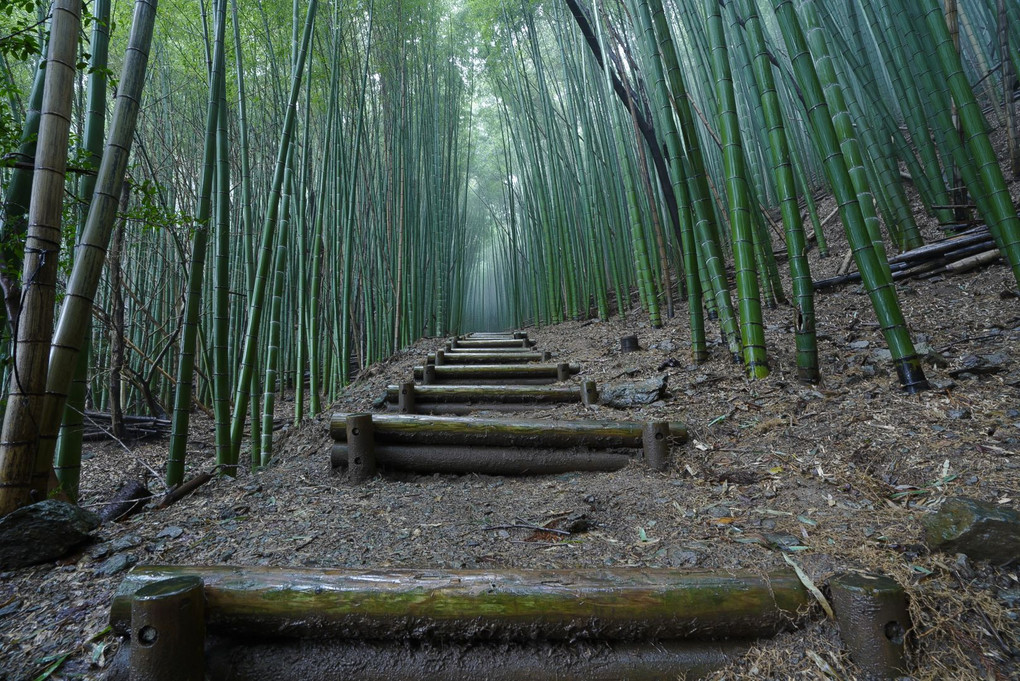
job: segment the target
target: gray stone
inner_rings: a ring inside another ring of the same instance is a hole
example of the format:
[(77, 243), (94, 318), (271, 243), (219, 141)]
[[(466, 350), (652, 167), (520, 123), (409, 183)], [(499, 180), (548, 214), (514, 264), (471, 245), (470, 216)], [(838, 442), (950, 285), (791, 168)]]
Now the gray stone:
[(679, 347), (677, 344), (670, 340), (666, 340), (655, 343), (649, 345), (649, 349), (656, 349), (660, 350), (664, 352), (672, 352), (676, 351)]
[(849, 345), (850, 349), (859, 350), (867, 349), (870, 345), (870, 341), (866, 340), (858, 340), (850, 343)]
[(88, 540), (89, 534), (99, 526), (100, 520), (96, 514), (66, 502), (50, 499), (18, 509), (0, 519), (0, 569), (9, 569), (30, 566), (57, 559), (68, 553), (70, 549)]
[(137, 557), (132, 554), (126, 554), (122, 553), (113, 556), (102, 563), (95, 571), (96, 576), (112, 576), (129, 568), (136, 564), (138, 561)]
[(970, 419), (972, 415), (970, 410), (966, 408), (953, 408), (955, 409), (950, 409), (947, 413), (948, 418), (953, 420)]
[(612, 407), (624, 408), (634, 406), (652, 404), (663, 397), (666, 385), (666, 378), (662, 376), (637, 382), (617, 383), (608, 385), (600, 388), (600, 400), (601, 404)]
[(158, 539), (161, 538), (175, 539), (181, 536), (185, 532), (180, 526), (168, 526), (160, 531), (156, 536)]
[(1015, 560), (1020, 556), (1020, 513), (1009, 507), (962, 497), (948, 498), (939, 511), (924, 518), (925, 543), (932, 549), (951, 554), (963, 553), (973, 560), (988, 560), (998, 563), (1004, 563)]
[(139, 535), (129, 534), (114, 540), (111, 544), (111, 552), (120, 552), (140, 546), (143, 541)]

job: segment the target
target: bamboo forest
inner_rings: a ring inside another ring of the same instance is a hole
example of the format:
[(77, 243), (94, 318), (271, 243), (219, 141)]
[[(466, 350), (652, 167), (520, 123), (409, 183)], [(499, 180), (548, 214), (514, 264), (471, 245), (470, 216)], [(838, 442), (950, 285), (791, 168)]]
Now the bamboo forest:
[(730, 679), (1014, 679), (1020, 654), (1020, 216), (1020, 1), (993, 0), (0, 0), (0, 679)]

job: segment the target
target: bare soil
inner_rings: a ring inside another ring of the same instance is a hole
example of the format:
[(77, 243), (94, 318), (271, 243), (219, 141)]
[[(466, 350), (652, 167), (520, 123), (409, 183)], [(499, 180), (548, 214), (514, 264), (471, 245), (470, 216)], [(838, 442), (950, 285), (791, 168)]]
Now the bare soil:
[[(536, 418), (678, 420), (689, 424), (691, 441), (673, 447), (667, 472), (657, 474), (637, 464), (615, 473), (579, 473), (540, 477), (386, 475), (356, 486), (329, 470), (328, 413), (368, 410), (387, 385), (407, 379), (424, 354), (441, 346), (442, 339), (426, 339), (364, 373), (325, 414), (277, 432), (274, 462), (264, 470), (214, 480), (166, 511), (152, 511), (98, 529), (96, 542), (58, 563), (0, 574), (0, 679), (34, 679), (61, 660), (51, 679), (97, 678), (120, 643), (105, 631), (111, 597), (124, 574), (102, 575), (111, 557), (126, 557), (126, 563), (439, 568), (557, 568), (615, 566), (772, 570), (794, 559), (819, 586), (838, 571), (887, 572), (908, 589), (911, 617), (914, 679), (1020, 679), (1020, 579), (1017, 562), (998, 567), (930, 551), (922, 542), (921, 521), (949, 496), (963, 495), (1016, 508), (1020, 503), (1020, 302), (1009, 270), (1000, 263), (965, 275), (903, 282), (898, 288), (908, 323), (927, 354), (924, 371), (936, 387), (916, 395), (901, 393), (867, 297), (855, 284), (816, 296), (822, 382), (814, 387), (796, 382), (791, 308), (766, 311), (771, 376), (749, 382), (717, 342), (707, 364), (691, 365), (684, 308), (661, 329), (652, 329), (645, 314), (527, 329), (540, 348), (583, 367), (575, 381), (594, 379), (600, 384), (667, 375), (670, 395), (653, 405), (628, 410), (570, 405), (525, 414)], [(841, 648), (837, 626), (818, 611), (804, 629), (762, 642), (714, 679), (860, 678), (862, 674)], [(166, 442), (130, 446), (107, 442), (88, 448), (83, 483), (83, 504), (95, 508), (109, 499), (123, 480), (163, 471)], [(584, 512), (595, 526), (565, 539), (491, 526), (541, 523), (570, 512)], [(212, 467), (212, 424), (197, 415), (192, 434), (189, 475)], [(834, 274), (847, 246), (831, 225), (832, 258), (811, 257), (816, 280)], [(636, 332), (644, 350), (621, 354), (619, 338)], [(987, 354), (997, 361), (995, 372), (962, 371)], [(149, 478), (150, 489), (163, 492), (158, 476)], [(938, 236), (936, 226), (926, 225), (926, 237)], [(284, 401), (281, 416), (294, 406)]]

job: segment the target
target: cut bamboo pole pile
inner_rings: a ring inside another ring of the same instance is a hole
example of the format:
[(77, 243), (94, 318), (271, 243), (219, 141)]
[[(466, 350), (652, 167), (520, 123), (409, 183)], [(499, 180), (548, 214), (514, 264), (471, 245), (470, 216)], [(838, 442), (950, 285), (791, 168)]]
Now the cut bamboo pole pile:
[[(967, 271), (975, 267), (995, 261), (999, 253), (992, 236), (986, 228), (973, 232), (916, 248), (889, 258), (889, 264), (893, 279), (897, 280), (917, 276), (933, 276), (937, 274)], [(815, 289), (820, 290), (857, 282), (862, 279), (859, 271), (846, 274), (814, 282)]]
[(182, 576), (196, 576), (204, 582), (208, 632), (237, 636), (392, 640), (491, 641), (609, 641), (704, 640), (769, 636), (796, 626), (811, 605), (811, 597), (793, 571), (785, 570), (768, 574), (744, 572), (691, 572), (667, 569), (618, 568), (561, 570), (357, 570), (214, 566), (146, 566), (133, 569), (121, 584), (111, 606), (110, 623), (119, 634), (130, 631), (132, 596), (145, 585)]
[[(123, 415), (124, 435), (126, 439), (141, 439), (154, 436), (163, 437), (169, 434), (171, 423), (169, 419), (153, 417), (130, 415)], [(82, 440), (88, 442), (99, 441), (112, 438), (112, 434), (110, 429), (111, 415), (107, 413), (95, 412), (84, 412)]]

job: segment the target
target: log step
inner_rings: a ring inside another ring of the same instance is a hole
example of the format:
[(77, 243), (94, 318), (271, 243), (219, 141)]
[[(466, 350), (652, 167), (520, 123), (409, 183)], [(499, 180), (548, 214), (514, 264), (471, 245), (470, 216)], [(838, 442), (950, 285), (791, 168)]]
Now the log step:
[[(528, 448), (452, 445), (377, 444), (373, 446), (374, 463), (380, 468), (423, 474), (469, 474), (515, 476), (520, 475), (548, 475), (579, 471), (592, 472), (611, 472), (620, 470), (642, 455), (642, 449), (626, 449), (592, 450), (584, 448)], [(333, 469), (348, 468), (351, 457), (350, 449), (346, 443), (337, 443), (332, 447), (330, 462)]]
[(580, 372), (579, 365), (563, 363), (559, 364), (531, 364), (509, 365), (499, 364), (420, 366), (414, 367), (414, 378), (428, 384), (436, 382), (450, 382), (461, 383), (468, 382), (477, 384), (483, 381), (504, 383), (509, 381), (518, 382), (550, 383), (567, 380), (570, 376)]
[(450, 342), (453, 348), (493, 349), (498, 348), (529, 348), (537, 344), (529, 339), (459, 339), (455, 338)]
[(551, 353), (545, 352), (505, 352), (459, 351), (448, 352), (441, 350), (434, 353), (429, 353), (425, 362), (437, 365), (492, 364), (517, 364), (533, 362), (549, 362), (552, 358)]
[[(581, 421), (526, 419), (517, 420), (394, 414), (374, 414), (372, 418), (375, 441), (388, 444), (435, 444), (550, 448), (595, 447), (612, 448), (616, 447), (633, 448), (642, 446), (643, 433), (648, 424), (642, 422), (622, 421)], [(339, 412), (332, 415), (330, 423), (330, 436), (337, 442), (347, 442), (347, 420), (352, 414)], [(669, 437), (682, 441), (687, 440), (687, 427), (681, 423), (669, 423)]]
[(402, 395), (407, 395), (408, 390), (415, 405), (423, 409), (438, 403), (499, 403), (532, 405), (539, 404), (558, 403), (595, 402), (598, 396), (596, 384), (592, 381), (585, 381), (579, 386), (538, 386), (504, 385), (481, 386), (473, 385), (417, 385), (411, 382), (387, 386), (385, 398), (389, 403), (400, 404)]
[(362, 570), (213, 566), (146, 566), (133, 569), (120, 585), (111, 607), (110, 624), (121, 635), (129, 630), (133, 596), (142, 586), (175, 577), (194, 576), (203, 580), (208, 632), (233, 636), (388, 640), (529, 641), (613, 641), (702, 640), (767, 636), (792, 628), (809, 608), (812, 598), (792, 570), (773, 572), (697, 572), (666, 569), (615, 568), (560, 570)]

